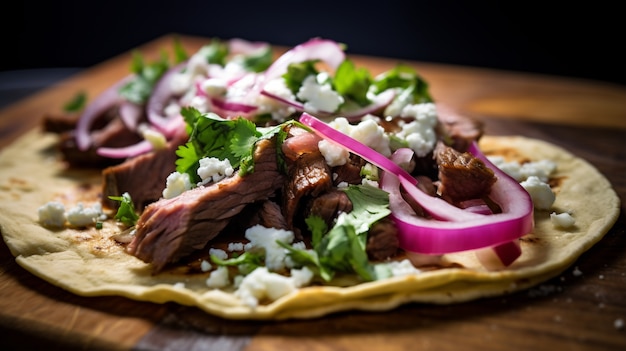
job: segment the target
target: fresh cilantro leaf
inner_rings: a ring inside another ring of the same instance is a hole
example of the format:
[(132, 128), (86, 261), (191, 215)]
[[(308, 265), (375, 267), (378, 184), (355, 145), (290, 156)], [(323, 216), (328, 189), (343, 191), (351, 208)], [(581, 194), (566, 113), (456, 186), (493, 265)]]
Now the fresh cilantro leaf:
[(221, 259), (215, 255), (211, 255), (210, 258), (213, 263), (220, 266), (235, 266), (239, 268), (240, 273), (245, 275), (251, 272), (255, 269), (263, 265), (265, 260), (264, 255), (260, 253), (245, 252), (238, 256), (225, 259)]
[(263, 72), (272, 64), (273, 60), (272, 51), (270, 46), (264, 49), (257, 53), (250, 55), (244, 57), (242, 63), (243, 66), (246, 70), (254, 72)]
[(139, 218), (135, 210), (133, 202), (131, 196), (126, 192), (119, 196), (109, 196), (109, 199), (120, 202), (120, 205), (114, 218), (122, 223), (127, 226), (134, 226)]
[(224, 119), (213, 113), (203, 114), (193, 107), (185, 107), (180, 111), (185, 121), (190, 125), (191, 129), (189, 141), (184, 145), (180, 146), (176, 152), (179, 157), (176, 162), (178, 173), (187, 173), (190, 177), (192, 183), (200, 181), (197, 171), (199, 160), (206, 157), (214, 157), (221, 160), (228, 159), (233, 168), (239, 168), (239, 174), (244, 175), (253, 171), (254, 167), (253, 157), (256, 143), (260, 140), (266, 138), (271, 138), (281, 130), (282, 126), (267, 128), (257, 128), (253, 122), (244, 118)]
[(305, 79), (310, 75), (317, 75), (318, 73), (317, 69), (315, 68), (316, 60), (309, 60), (311, 61), (306, 61), (295, 63), (290, 64), (287, 69), (287, 72), (282, 75), (285, 80), (286, 86), (291, 90), (293, 94), (297, 94)]
[(229, 51), (227, 43), (223, 42), (217, 38), (213, 38), (210, 43), (202, 47), (198, 52), (198, 54), (203, 56), (207, 63), (212, 63), (221, 65), (225, 65), (226, 61)]
[(119, 93), (128, 101), (138, 104), (142, 104), (146, 102), (159, 78), (166, 72), (169, 67), (166, 53), (162, 53), (160, 59), (148, 65), (144, 60), (142, 56), (138, 51), (133, 51), (133, 60), (131, 66), (131, 71), (135, 74), (132, 80), (121, 87)]
[[(373, 81), (373, 88), (374, 93), (379, 93), (388, 89), (397, 88), (403, 89), (403, 93), (400, 94), (408, 95), (411, 103), (421, 103), (432, 102), (433, 100), (428, 91), (428, 84), (423, 78), (419, 76), (415, 69), (409, 66), (401, 64), (386, 72)], [(408, 98), (406, 96), (398, 98)]]
[(322, 236), (326, 233), (328, 229), (325, 221), (321, 217), (317, 216), (310, 216), (305, 219), (305, 224), (306, 222), (308, 228), (312, 235), (311, 246), (316, 247), (321, 241)]
[(185, 49), (181, 43), (178, 37), (174, 37), (174, 43), (173, 47), (174, 53), (175, 63), (180, 63), (188, 59), (188, 55)]
[(67, 112), (77, 112), (81, 110), (86, 106), (87, 99), (87, 95), (84, 91), (80, 91), (82, 92), (77, 93), (72, 99), (63, 106), (63, 110)]
[(343, 96), (353, 100), (359, 105), (364, 106), (370, 103), (370, 101), (367, 96), (368, 90), (372, 81), (369, 71), (363, 68), (357, 69), (353, 62), (351, 60), (345, 59), (336, 70), (333, 82), (336, 91)]
[(334, 277), (337, 272), (350, 273), (357, 273), (363, 280), (372, 280), (377, 278), (374, 266), (369, 262), (366, 251), (367, 235), (370, 227), (375, 223), (390, 214), (388, 193), (378, 188), (367, 185), (354, 185), (344, 189), (353, 204), (353, 210), (349, 213), (343, 213), (339, 215), (334, 226), (327, 232), (326, 225), (321, 218), (312, 216), (306, 219), (307, 226), (312, 233), (312, 246), (317, 255), (313, 255), (305, 250), (299, 250), (292, 247), (288, 248), (292, 259), (299, 264), (306, 265), (315, 269), (324, 280), (329, 281)]

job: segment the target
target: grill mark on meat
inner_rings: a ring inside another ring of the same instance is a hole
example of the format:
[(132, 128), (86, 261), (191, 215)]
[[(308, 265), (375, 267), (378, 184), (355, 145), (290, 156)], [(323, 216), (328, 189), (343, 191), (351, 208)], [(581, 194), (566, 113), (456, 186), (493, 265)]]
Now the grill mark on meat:
[(273, 141), (265, 140), (259, 142), (255, 152), (255, 171), (243, 177), (236, 174), (217, 183), (187, 191), (172, 199), (162, 199), (147, 206), (137, 224), (135, 237), (127, 249), (129, 253), (153, 265), (153, 272), (158, 273), (169, 263), (173, 263), (197, 250), (202, 249), (226, 227), (230, 220), (243, 210), (245, 206), (271, 197), (283, 185), (283, 177), (277, 169), (276, 152)]

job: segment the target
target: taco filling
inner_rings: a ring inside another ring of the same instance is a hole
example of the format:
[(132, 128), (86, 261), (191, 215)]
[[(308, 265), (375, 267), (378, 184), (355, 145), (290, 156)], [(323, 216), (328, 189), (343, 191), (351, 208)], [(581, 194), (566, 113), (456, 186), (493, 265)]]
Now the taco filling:
[[(562, 152), (544, 146), (546, 158), (530, 159), (522, 148), (535, 148), (534, 141), (504, 142), (483, 135), (482, 124), (435, 103), (423, 78), (412, 67), (401, 64), (375, 77), (355, 64), (344, 54), (344, 47), (335, 41), (316, 38), (292, 48), (274, 60), (272, 48), (266, 43), (215, 39), (191, 56), (175, 45), (176, 61), (171, 65), (165, 57), (153, 64), (135, 56), (133, 72), (89, 103), (63, 115), (47, 115), (43, 129), (52, 134), (66, 170), (97, 170), (99, 189), (90, 206), (51, 199), (37, 210), (39, 225), (53, 237), (58, 232), (96, 236), (117, 248), (115, 256), (130, 271), (106, 288), (93, 290), (152, 301), (185, 301), (226, 317), (255, 318), (310, 316), (348, 308), (361, 308), (380, 297), (381, 310), (406, 301), (440, 301), (470, 298), (516, 290), (563, 269), (568, 257), (553, 262), (523, 240), (556, 231), (586, 229), (587, 220), (570, 209), (554, 206), (560, 196), (569, 199), (568, 186), (554, 176), (571, 161), (558, 162)], [(598, 240), (615, 218), (616, 214), (585, 240)], [(305, 302), (307, 288), (318, 288), (317, 303)], [(79, 245), (75, 248), (81, 262), (96, 260)], [(27, 259), (22, 263), (44, 277), (46, 273)], [(457, 281), (477, 280), (475, 288), (454, 285)], [(289, 298), (281, 308), (280, 301), (299, 292), (305, 296)], [(340, 298), (337, 288), (351, 289)], [(187, 288), (187, 298), (176, 295)], [(311, 304), (308, 312), (297, 306)], [(160, 291), (161, 283), (173, 286)], [(79, 293), (88, 294), (84, 289), (73, 287)], [(553, 224), (545, 225), (550, 213)]]

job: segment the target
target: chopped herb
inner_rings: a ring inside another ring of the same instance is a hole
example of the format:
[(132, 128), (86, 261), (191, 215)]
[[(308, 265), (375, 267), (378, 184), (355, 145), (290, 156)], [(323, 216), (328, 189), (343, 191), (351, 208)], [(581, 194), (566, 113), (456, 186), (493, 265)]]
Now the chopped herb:
[(311, 60), (297, 63), (293, 63), (288, 66), (287, 71), (283, 76), (286, 86), (291, 90), (293, 94), (297, 94), (305, 79), (310, 75), (317, 75), (318, 71), (315, 67), (315, 63), (318, 61)]
[(109, 196), (109, 199), (120, 202), (120, 205), (116, 214), (114, 218), (122, 223), (127, 226), (134, 226), (139, 218), (136, 212), (130, 195), (126, 192), (120, 196)]
[(185, 121), (191, 128), (189, 140), (186, 144), (179, 146), (176, 152), (178, 158), (176, 162), (176, 170), (180, 173), (188, 173), (193, 184), (200, 181), (197, 171), (200, 159), (207, 157), (214, 157), (221, 160), (228, 159), (233, 168), (238, 168), (241, 176), (254, 171), (254, 163), (253, 156), (256, 143), (260, 140), (271, 138), (282, 130), (282, 125), (270, 128), (257, 128), (253, 122), (244, 118), (224, 119), (213, 113), (207, 113), (203, 114), (193, 107), (185, 107), (180, 111)]
[(162, 53), (160, 59), (150, 64), (146, 64), (142, 56), (138, 51), (133, 51), (133, 60), (131, 66), (131, 71), (135, 74), (133, 79), (120, 88), (120, 94), (128, 101), (138, 104), (142, 104), (146, 102), (159, 78), (168, 70), (169, 65), (166, 53)]
[(403, 91), (398, 99), (404, 99), (411, 98), (406, 101), (413, 103), (421, 103), (432, 102), (433, 100), (428, 91), (428, 85), (426, 81), (418, 75), (414, 68), (401, 64), (386, 72), (373, 81), (373, 93), (379, 93), (388, 89), (397, 88), (403, 89)]
[(353, 272), (358, 274), (364, 280), (376, 280), (376, 274), (373, 266), (368, 260), (366, 251), (367, 233), (371, 225), (390, 214), (388, 193), (378, 188), (367, 185), (352, 185), (345, 190), (353, 205), (353, 210), (349, 213), (343, 213), (338, 217), (334, 226), (326, 233), (325, 223), (317, 217), (308, 217), (306, 223), (313, 235), (312, 245), (316, 255), (306, 250), (297, 249), (287, 245), (281, 245), (290, 251), (290, 257), (297, 263), (311, 267), (319, 272), (320, 276), (327, 281), (331, 280), (337, 272), (349, 273)]
[(367, 94), (372, 81), (369, 71), (364, 68), (357, 69), (351, 60), (346, 59), (341, 63), (336, 72), (333, 80), (333, 84), (336, 91), (346, 98), (348, 98), (354, 101), (359, 105), (364, 106), (370, 103)]
[(87, 98), (87, 94), (83, 91), (81, 91), (76, 94), (72, 99), (63, 106), (63, 110), (67, 112), (77, 112), (81, 110), (86, 106)]

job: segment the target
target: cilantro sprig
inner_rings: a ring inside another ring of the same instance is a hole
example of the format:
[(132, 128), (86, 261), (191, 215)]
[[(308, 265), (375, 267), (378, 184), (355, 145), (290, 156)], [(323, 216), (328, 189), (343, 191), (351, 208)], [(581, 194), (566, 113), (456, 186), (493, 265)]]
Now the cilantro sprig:
[(388, 193), (378, 188), (367, 185), (351, 185), (344, 190), (352, 202), (354, 209), (350, 212), (341, 214), (332, 228), (328, 229), (325, 222), (321, 218), (312, 216), (306, 219), (306, 223), (312, 234), (312, 243), (313, 251), (298, 249), (283, 243), (278, 242), (288, 250), (293, 261), (301, 265), (310, 267), (317, 271), (324, 280), (329, 281), (339, 272), (344, 273), (356, 273), (363, 279), (369, 281), (376, 279), (376, 273), (374, 265), (369, 262), (366, 251), (367, 237), (367, 232), (372, 225), (390, 214)]
[(120, 205), (116, 214), (114, 218), (122, 223), (127, 226), (134, 226), (139, 218), (139, 217), (134, 207), (131, 196), (126, 192), (119, 196), (109, 196), (109, 199), (120, 202)]
[(159, 79), (169, 68), (169, 62), (166, 54), (162, 53), (159, 59), (152, 63), (146, 63), (140, 52), (134, 50), (131, 70), (134, 74), (134, 77), (120, 88), (119, 92), (122, 97), (131, 102), (138, 104), (142, 104), (146, 102), (152, 92), (154, 86)]
[(372, 91), (377, 94), (388, 89), (397, 88), (402, 89), (402, 92), (397, 99), (402, 99), (412, 103), (421, 103), (434, 102), (428, 90), (428, 83), (418, 74), (416, 70), (409, 66), (400, 64), (376, 78), (372, 84)]
[(243, 118), (229, 119), (224, 119), (213, 113), (203, 113), (192, 107), (185, 107), (180, 111), (190, 130), (189, 141), (177, 149), (176, 170), (180, 173), (187, 173), (192, 183), (200, 181), (197, 171), (200, 159), (207, 157), (214, 157), (221, 160), (228, 159), (231, 165), (235, 169), (239, 168), (239, 174), (244, 175), (254, 171), (254, 161), (253, 157), (256, 143), (263, 139), (269, 139), (281, 131), (282, 125), (271, 128), (259, 128), (251, 121)]

